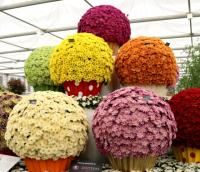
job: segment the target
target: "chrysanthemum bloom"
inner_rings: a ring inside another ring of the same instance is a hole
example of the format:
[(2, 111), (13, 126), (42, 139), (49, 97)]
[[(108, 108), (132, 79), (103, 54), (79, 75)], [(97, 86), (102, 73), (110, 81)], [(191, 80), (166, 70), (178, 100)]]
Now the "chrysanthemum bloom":
[(116, 54), (118, 50), (118, 47), (122, 45), (130, 39), (131, 32), (130, 23), (126, 15), (118, 9), (112, 6), (108, 5), (102, 5), (94, 7), (91, 8), (83, 15), (78, 24), (78, 32), (85, 32), (92, 33), (98, 36), (103, 38), (106, 42), (108, 42), (111, 47), (114, 51), (114, 54)]
[[(123, 168), (126, 166), (128, 170), (144, 170), (153, 166), (155, 161), (155, 157), (166, 153), (176, 135), (176, 123), (172, 112), (169, 105), (159, 97), (152, 92), (138, 87), (125, 87), (108, 94), (98, 106), (95, 112), (93, 122), (93, 131), (97, 146), (100, 152), (108, 156), (114, 168), (117, 168), (123, 171), (127, 171)], [(120, 167), (120, 163), (124, 165), (124, 167)]]
[(33, 51), (25, 62), (25, 66), (24, 67), (26, 78), (28, 82), (31, 86), (33, 86), (35, 91), (56, 90), (59, 90), (59, 87), (54, 85), (52, 80), (50, 78), (49, 64), (51, 55), (52, 52), (54, 47), (47, 46), (43, 46), (45, 47), (38, 48)]
[(102, 84), (110, 81), (113, 68), (114, 59), (112, 57), (112, 51), (109, 47), (107, 43), (101, 38), (89, 33), (80, 33), (70, 36), (61, 42), (53, 51), (50, 63), (50, 68), (51, 78), (55, 84), (63, 84), (67, 94), (72, 95), (78, 96), (98, 95), (101, 89)]
[(176, 59), (173, 52), (171, 48), (165, 44), (162, 40), (158, 38), (148, 37), (139, 37), (129, 41), (123, 45), (120, 49), (115, 62), (115, 69), (118, 76), (122, 85), (133, 85), (142, 86), (153, 90), (160, 95), (166, 96), (167, 90), (166, 86), (172, 85), (176, 83), (177, 77), (177, 68)]
[(175, 148), (174, 151), (177, 159), (182, 161), (185, 162), (200, 162), (200, 136), (199, 138), (200, 132), (200, 88), (189, 88), (191, 89), (187, 89), (180, 92), (174, 96), (172, 98), (169, 102), (171, 108), (174, 113), (175, 118), (177, 122), (178, 131), (177, 133), (177, 137), (173, 144)]

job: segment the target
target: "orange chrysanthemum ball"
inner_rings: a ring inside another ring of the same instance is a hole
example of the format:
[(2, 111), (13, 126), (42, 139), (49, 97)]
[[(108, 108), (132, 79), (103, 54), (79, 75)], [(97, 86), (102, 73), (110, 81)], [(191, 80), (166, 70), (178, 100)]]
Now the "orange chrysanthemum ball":
[(162, 85), (167, 86), (176, 83), (177, 71), (176, 63), (176, 59), (173, 52), (171, 48), (164, 43), (161, 39), (152, 37), (139, 37), (129, 41), (122, 46), (119, 51), (116, 60), (115, 65), (115, 69), (118, 76), (120, 80), (121, 84), (126, 85), (158, 85), (156, 86)]

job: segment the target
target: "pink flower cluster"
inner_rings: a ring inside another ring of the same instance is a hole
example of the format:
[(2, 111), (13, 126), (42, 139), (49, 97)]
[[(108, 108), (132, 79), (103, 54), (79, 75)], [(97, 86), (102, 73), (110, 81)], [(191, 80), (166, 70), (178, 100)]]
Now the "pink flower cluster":
[(141, 157), (147, 155), (157, 156), (166, 153), (176, 135), (177, 128), (174, 116), (170, 108), (170, 106), (159, 97), (152, 92), (138, 87), (127, 87), (115, 91), (107, 95), (107, 96), (99, 105), (96, 110), (94, 115), (92, 127), (97, 146), (100, 152), (106, 155), (110, 154), (117, 158), (130, 157), (128, 156)]
[(87, 11), (82, 17), (78, 24), (78, 32), (87, 32), (95, 34), (97, 36), (104, 38), (105, 41), (117, 43), (118, 45), (122, 45), (130, 39), (131, 32), (130, 23), (127, 17), (118, 9), (112, 6), (108, 5), (102, 5), (91, 8)]

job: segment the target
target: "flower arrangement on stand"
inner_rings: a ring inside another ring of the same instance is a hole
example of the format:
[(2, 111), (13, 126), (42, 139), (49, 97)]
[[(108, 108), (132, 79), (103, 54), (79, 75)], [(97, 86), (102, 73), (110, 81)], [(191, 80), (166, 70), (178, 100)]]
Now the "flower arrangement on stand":
[(39, 91), (26, 96), (24, 96), (22, 100), (15, 106), (9, 117), (6, 130), (5, 138), (8, 146), (11, 150), (24, 159), (29, 172), (42, 172), (46, 171), (51, 172), (62, 172), (68, 169), (72, 160), (80, 154), (85, 148), (88, 136), (87, 134), (88, 130), (88, 121), (83, 109), (70, 97), (62, 93), (49, 91), (45, 91), (41, 92)]
[(199, 138), (200, 132), (200, 88), (191, 88), (182, 91), (172, 97), (169, 103), (173, 112), (174, 112), (175, 118), (177, 122), (178, 131), (177, 133), (177, 137), (174, 141), (173, 145), (173, 149), (175, 156), (179, 161), (186, 162), (200, 162), (200, 136)]
[(95, 35), (103, 38), (109, 45), (115, 55), (116, 55), (120, 45), (122, 45), (130, 39), (131, 32), (130, 23), (126, 15), (118, 9), (112, 6), (108, 5), (102, 5), (94, 7), (91, 8), (83, 15), (78, 24), (78, 32), (86, 32), (95, 34)]
[(54, 48), (55, 47), (46, 46), (35, 49), (33, 52), (32, 52), (26, 61), (24, 67), (26, 78), (29, 84), (33, 86), (35, 91), (45, 91), (49, 90), (56, 91), (62, 91), (60, 87), (59, 89), (59, 86), (55, 86), (50, 78), (49, 65), (51, 54)]
[(161, 96), (167, 96), (167, 86), (175, 84), (177, 79), (177, 70), (176, 59), (173, 53), (171, 48), (168, 46), (159, 38), (147, 37), (142, 36), (131, 40), (124, 44), (120, 49), (115, 62), (115, 70), (120, 80), (121, 84), (125, 85), (129, 85), (140, 86), (151, 90)]
[(66, 94), (70, 95), (79, 96), (87, 96), (92, 95), (94, 96), (99, 94), (101, 89), (102, 84), (107, 84), (110, 80), (113, 69), (113, 65), (114, 61), (112, 57), (112, 51), (104, 40), (92, 34), (88, 33), (79, 33), (69, 37), (61, 42), (54, 50), (50, 62), (50, 70), (51, 78), (55, 84), (63, 84)]
[(13, 152), (7, 148), (5, 139), (4, 139), (6, 128), (7, 122), (9, 115), (11, 112), (13, 108), (21, 99), (21, 97), (20, 96), (10, 92), (0, 92), (0, 154), (4, 154), (13, 155)]
[(112, 57), (112, 51), (109, 47), (107, 43), (101, 38), (94, 35), (90, 33), (78, 33), (71, 36), (61, 42), (53, 51), (50, 63), (50, 69), (51, 77), (55, 84), (63, 84), (66, 94), (74, 97), (84, 109), (87, 115), (89, 123), (89, 139), (87, 147), (85, 151), (81, 157), (85, 160), (103, 161), (103, 158), (98, 151), (95, 144), (91, 129), (91, 123), (93, 116), (94, 109), (98, 104), (101, 100), (100, 93), (102, 85), (106, 84), (110, 81), (113, 70), (114, 60)]
[(97, 146), (99, 150), (102, 154), (107, 155), (113, 168), (127, 172), (134, 170), (144, 171), (153, 167), (155, 163), (156, 157), (165, 153), (166, 153), (176, 135), (177, 128), (175, 119), (169, 105), (151, 91), (148, 91), (139, 87), (126, 87), (115, 91), (107, 95), (99, 105), (96, 110), (94, 115), (92, 127)]

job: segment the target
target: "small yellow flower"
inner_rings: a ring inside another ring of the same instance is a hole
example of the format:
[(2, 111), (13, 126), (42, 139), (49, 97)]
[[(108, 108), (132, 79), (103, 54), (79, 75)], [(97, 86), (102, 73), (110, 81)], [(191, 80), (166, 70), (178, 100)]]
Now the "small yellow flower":
[(89, 33), (79, 33), (74, 35), (70, 36), (61, 42), (54, 50), (51, 56), (50, 65), (50, 70), (51, 78), (55, 84), (62, 84), (66, 81), (70, 81), (74, 80), (79, 81), (84, 81), (88, 82), (95, 79), (98, 83), (103, 82), (108, 82), (110, 81), (113, 70), (114, 59), (112, 57), (112, 51), (109, 47), (107, 43), (101, 38)]

